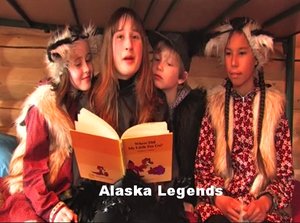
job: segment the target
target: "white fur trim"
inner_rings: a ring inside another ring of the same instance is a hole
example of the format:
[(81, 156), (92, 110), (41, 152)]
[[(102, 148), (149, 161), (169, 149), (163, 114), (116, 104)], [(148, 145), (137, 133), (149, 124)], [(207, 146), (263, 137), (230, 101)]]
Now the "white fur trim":
[[(279, 121), (284, 111), (285, 100), (282, 94), (278, 91), (274, 89), (266, 89), (266, 95), (264, 117), (262, 131), (261, 143), (260, 145), (262, 157), (266, 168), (267, 179), (266, 180), (258, 170), (258, 174), (251, 188), (251, 193), (256, 196), (259, 192), (263, 190), (269, 178), (272, 179), (276, 176), (276, 152), (274, 139), (275, 137), (275, 131)], [(225, 89), (223, 86), (219, 86), (208, 92), (208, 103), (207, 110), (211, 116), (213, 128), (216, 130), (216, 144), (214, 161), (215, 173), (225, 179), (225, 189), (232, 177), (226, 163), (226, 151), (225, 132), (224, 128), (225, 124), (224, 114), (225, 100)], [(253, 150), (256, 164), (257, 166), (257, 127), (258, 117), (259, 99), (260, 95), (259, 93), (255, 96), (253, 108), (253, 116), (254, 148)], [(229, 146), (231, 150), (233, 135), (232, 136), (233, 129), (232, 122), (233, 124), (232, 99), (230, 103), (229, 128)]]

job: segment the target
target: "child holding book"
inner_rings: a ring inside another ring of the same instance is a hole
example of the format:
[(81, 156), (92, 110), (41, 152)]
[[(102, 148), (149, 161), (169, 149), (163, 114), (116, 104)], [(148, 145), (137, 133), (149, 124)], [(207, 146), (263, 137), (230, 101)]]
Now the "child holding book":
[[(128, 8), (120, 8), (113, 13), (104, 31), (100, 60), (100, 74), (93, 87), (90, 98), (90, 109), (96, 114), (110, 124), (120, 135), (128, 128), (136, 124), (154, 121), (164, 121), (167, 117), (167, 105), (162, 93), (155, 88), (149, 60), (146, 34), (141, 21), (137, 14), (132, 10)], [(156, 213), (152, 198), (134, 196), (126, 198), (117, 197), (101, 198), (97, 202), (100, 206), (94, 219), (95, 222), (126, 222), (127, 220), (131, 222), (159, 222), (156, 216)], [(121, 181), (123, 185), (129, 187), (135, 184), (142, 186), (143, 182), (132, 172), (128, 172)], [(130, 212), (126, 212), (128, 205)]]
[[(206, 100), (206, 91), (203, 89), (191, 89), (186, 82), (191, 62), (187, 43), (182, 35), (173, 33), (168, 33), (164, 34), (156, 32), (151, 32), (149, 36), (150, 41), (154, 47), (154, 52), (152, 64), (152, 71), (154, 75), (155, 86), (160, 89), (165, 93), (168, 103), (171, 122), (170, 128), (173, 133), (174, 158), (173, 161), (176, 166), (173, 174), (173, 178), (177, 185), (172, 185), (178, 187), (194, 187), (194, 164), (200, 129), (200, 124), (205, 112)], [(196, 196), (186, 196), (183, 200), (177, 199), (167, 199), (165, 215), (170, 215), (165, 217), (171, 222), (185, 222), (189, 218), (190, 222), (196, 222), (194, 214), (194, 206), (196, 203)]]
[(83, 95), (90, 87), (93, 74), (92, 55), (90, 46), (95, 30), (90, 26), (82, 29), (78, 27), (66, 27), (62, 30), (58, 30), (51, 36), (47, 50), (46, 60), (49, 79), (45, 83), (41, 83), (25, 101), (20, 115), (16, 121), (18, 135), (20, 136), (20, 142), (13, 155), (9, 169), (9, 175), (1, 180), (1, 190), (4, 201), (0, 208), (0, 221), (22, 221), (77, 222), (77, 215), (64, 202), (69, 196), (72, 183), (72, 151), (70, 134), (69, 130), (74, 128), (74, 123)]
[(286, 209), (290, 203), (294, 186), (291, 141), (288, 123), (284, 113), (285, 101), (281, 93), (271, 88), (267, 88), (264, 81), (263, 66), (267, 61), (273, 48), (273, 39), (261, 29), (259, 25), (252, 19), (243, 17), (234, 19), (225, 23), (216, 29), (206, 46), (206, 54), (219, 56), (224, 61), (228, 77), (224, 86), (217, 87), (208, 94), (208, 102), (207, 113), (202, 122), (195, 166), (195, 176), (196, 186), (200, 188), (214, 187), (223, 188), (223, 195), (212, 197), (202, 197), (196, 208), (201, 216), (203, 222), (291, 222), (291, 218)]
[(165, 119), (164, 114), (165, 110), (161, 109), (162, 102), (159, 94), (154, 85), (149, 60), (147, 42), (147, 38), (142, 23), (137, 15), (133, 10), (126, 8), (120, 8), (112, 15), (104, 31), (103, 40), (101, 51), (100, 64), (100, 76), (96, 81), (92, 90), (90, 100), (92, 111), (106, 121), (117, 130), (120, 136), (126, 129), (136, 124), (152, 121), (160, 121)]

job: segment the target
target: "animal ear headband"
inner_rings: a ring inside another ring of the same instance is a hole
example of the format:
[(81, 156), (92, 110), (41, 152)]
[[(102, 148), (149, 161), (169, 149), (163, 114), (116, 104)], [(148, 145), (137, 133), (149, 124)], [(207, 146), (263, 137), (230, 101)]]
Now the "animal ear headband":
[(230, 34), (235, 31), (243, 32), (244, 33), (255, 56), (258, 62), (256, 69), (260, 69), (263, 65), (267, 63), (269, 59), (269, 54), (273, 49), (273, 39), (267, 32), (263, 31), (258, 23), (254, 20), (250, 18), (244, 17), (239, 17), (233, 19), (222, 24), (214, 30), (214, 32), (209, 35), (209, 40), (206, 45), (205, 50), (205, 55), (210, 56), (216, 56), (220, 58), (221, 62), (223, 62), (224, 56), (224, 51), (228, 41)]

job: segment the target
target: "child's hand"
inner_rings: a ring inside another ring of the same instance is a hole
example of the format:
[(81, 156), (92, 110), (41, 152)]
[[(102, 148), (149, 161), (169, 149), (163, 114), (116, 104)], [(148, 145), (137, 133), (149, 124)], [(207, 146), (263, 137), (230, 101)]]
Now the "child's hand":
[(243, 218), (248, 220), (250, 222), (262, 222), (266, 219), (267, 215), (267, 213), (271, 207), (272, 206), (272, 202), (268, 196), (263, 196), (256, 200), (252, 201), (249, 205), (245, 206), (244, 209), (245, 214), (244, 214)]
[(215, 206), (219, 208), (222, 213), (232, 222), (239, 222), (241, 210), (241, 207), (242, 203), (238, 200), (228, 196), (216, 196), (215, 201)]
[(76, 214), (70, 209), (68, 207), (64, 206), (61, 210), (60, 209), (58, 213), (57, 213), (55, 217), (54, 222), (76, 222), (76, 223), (78, 222), (78, 218)]

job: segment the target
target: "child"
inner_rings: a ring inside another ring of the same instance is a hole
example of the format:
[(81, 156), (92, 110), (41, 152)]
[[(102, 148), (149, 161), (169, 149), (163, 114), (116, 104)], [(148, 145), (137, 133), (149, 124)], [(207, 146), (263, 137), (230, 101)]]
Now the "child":
[[(174, 150), (173, 169), (178, 170), (173, 172), (172, 178), (176, 183), (172, 186), (181, 187), (194, 187), (194, 164), (200, 129), (200, 124), (204, 114), (206, 103), (206, 91), (203, 89), (191, 89), (186, 82), (191, 61), (191, 56), (189, 55), (187, 43), (182, 35), (173, 33), (164, 34), (156, 32), (152, 32), (149, 36), (150, 41), (154, 47), (154, 52), (152, 66), (152, 71), (154, 75), (155, 86), (160, 89), (165, 93), (168, 102), (170, 119), (171, 119), (170, 128), (172, 130), (174, 138)], [(183, 222), (188, 219), (182, 219), (185, 214), (180, 212), (184, 208), (186, 212), (186, 218), (190, 218), (191, 223), (196, 221), (193, 214), (196, 201), (195, 195), (191, 197), (187, 196), (182, 200), (178, 200), (168, 203), (170, 215), (165, 217), (171, 222)], [(177, 210), (172, 210), (172, 206), (176, 208), (176, 204), (178, 205)], [(165, 211), (165, 216), (168, 211)]]
[(64, 198), (68, 197), (72, 183), (72, 157), (71, 140), (69, 130), (74, 128), (74, 123), (83, 93), (90, 88), (93, 74), (92, 57), (89, 41), (95, 32), (92, 27), (81, 29), (67, 27), (63, 30), (55, 32), (49, 42), (46, 61), (48, 70), (49, 81), (38, 86), (35, 90), (26, 100), (20, 115), (16, 121), (17, 131), (20, 137), (20, 143), (13, 155), (10, 165), (8, 178), (3, 179), (2, 190), (5, 202), (0, 209), (0, 221), (24, 221), (77, 222), (77, 216), (64, 202)]
[(165, 119), (165, 111), (159, 107), (163, 104), (154, 86), (148, 54), (147, 39), (142, 23), (137, 15), (133, 10), (126, 8), (120, 8), (112, 15), (104, 31), (100, 62), (100, 76), (96, 81), (92, 91), (90, 99), (91, 105), (91, 109), (98, 115), (114, 127), (120, 135), (128, 128), (139, 123), (154, 121), (161, 121)]
[[(96, 81), (91, 92), (90, 103), (90, 109), (96, 114), (113, 126), (120, 135), (128, 128), (139, 123), (167, 120), (167, 107), (162, 94), (158, 91), (155, 88), (148, 55), (147, 38), (141, 20), (133, 10), (126, 8), (120, 8), (113, 13), (104, 31), (100, 60), (100, 72), (99, 77)], [(155, 207), (149, 204), (152, 198), (133, 196), (124, 198), (116, 196), (103, 201), (104, 198), (100, 197), (98, 203), (107, 204), (98, 208), (96, 216), (93, 220), (97, 222), (131, 222), (157, 222)], [(124, 187), (129, 187), (139, 182), (132, 179), (128, 181), (128, 177), (132, 176), (132, 173), (127, 175), (121, 180)], [(130, 208), (123, 207), (128, 205)], [(125, 211), (130, 209), (130, 212)]]
[(224, 61), (228, 76), (225, 86), (218, 87), (209, 93), (208, 100), (207, 115), (203, 118), (197, 154), (195, 168), (196, 187), (201, 188), (215, 187), (223, 189), (223, 195), (212, 197), (203, 197), (196, 207), (204, 222), (290, 222), (291, 218), (285, 209), (290, 203), (294, 186), (293, 177), (292, 152), (288, 123), (284, 113), (284, 98), (279, 92), (271, 88), (266, 88), (263, 75), (263, 65), (267, 62), (269, 54), (273, 47), (273, 39), (262, 31), (259, 26), (254, 20), (247, 18), (236, 18), (218, 28), (206, 46), (206, 54), (210, 56), (214, 53)]

